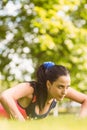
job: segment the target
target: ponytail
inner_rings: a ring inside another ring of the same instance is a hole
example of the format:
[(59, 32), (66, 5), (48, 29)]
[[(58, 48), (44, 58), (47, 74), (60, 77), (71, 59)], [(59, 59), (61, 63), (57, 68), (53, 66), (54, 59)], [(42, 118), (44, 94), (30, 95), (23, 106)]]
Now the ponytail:
[(40, 110), (42, 110), (42, 109), (45, 105), (45, 103), (47, 99), (48, 93), (47, 95), (47, 91), (46, 80), (47, 82), (46, 75), (46, 70), (51, 67), (55, 65), (54, 64), (53, 62), (43, 62), (45, 63), (41, 65), (38, 69), (36, 75), (37, 73), (36, 77), (37, 75), (37, 103), (39, 106)]

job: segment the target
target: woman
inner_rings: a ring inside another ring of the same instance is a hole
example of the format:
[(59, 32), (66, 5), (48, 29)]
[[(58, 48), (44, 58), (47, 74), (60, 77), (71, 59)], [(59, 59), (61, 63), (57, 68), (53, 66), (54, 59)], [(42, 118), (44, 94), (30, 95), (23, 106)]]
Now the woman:
[(12, 88), (8, 89), (1, 93), (0, 97), (0, 101), (2, 105), (1, 108), (1, 113), (5, 113), (5, 116), (10, 117), (23, 121), (27, 119), (28, 118), (43, 118), (47, 116), (49, 114), (50, 110), (56, 106), (57, 101), (61, 101), (65, 97), (69, 98), (79, 103), (81, 103), (81, 107), (80, 116), (84, 117), (87, 116), (87, 95), (81, 93), (77, 91), (70, 87), (70, 76), (69, 72), (64, 66), (60, 65), (56, 65), (52, 62), (45, 62), (38, 68), (37, 73), (37, 79), (36, 81), (28, 82), (21, 83)]

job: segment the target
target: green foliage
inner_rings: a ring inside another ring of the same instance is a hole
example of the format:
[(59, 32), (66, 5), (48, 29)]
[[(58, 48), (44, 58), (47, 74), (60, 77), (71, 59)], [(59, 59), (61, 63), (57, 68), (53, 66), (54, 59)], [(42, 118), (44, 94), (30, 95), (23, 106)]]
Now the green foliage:
[[(1, 44), (0, 53), (1, 63), (0, 61), (1, 74), (3, 77), (2, 79), (7, 83), (11, 82), (15, 80), (18, 81), (22, 81), (26, 79), (25, 77), (29, 75), (33, 78), (35, 78), (34, 75), (35, 71), (34, 70), (31, 74), (30, 72), (26, 70), (30, 67), (23, 67), (26, 69), (20, 69), (20, 65), (23, 64), (26, 59), (28, 60), (32, 59), (32, 67), (36, 68), (45, 61), (49, 60), (54, 62), (58, 64), (62, 64), (64, 65), (70, 70), (72, 79), (72, 86), (81, 91), (83, 91), (87, 90), (86, 88), (87, 82), (86, 78), (87, 74), (87, 67), (86, 63), (87, 59), (87, 17), (87, 7), (86, 0), (81, 1), (75, 0), (70, 1), (62, 0), (56, 0), (52, 1), (48, 0), (31, 0), (33, 1), (28, 0), (24, 1), (24, 0), (9, 1), (5, 0), (3, 4), (1, 1), (0, 11), (3, 13), (0, 13), (0, 33), (1, 31), (0, 40)], [(21, 76), (18, 78), (12, 70), (12, 64), (14, 64), (13, 66), (21, 71)], [(7, 5), (13, 6), (14, 12), (12, 9), (7, 11), (6, 12), (6, 8), (9, 6)]]

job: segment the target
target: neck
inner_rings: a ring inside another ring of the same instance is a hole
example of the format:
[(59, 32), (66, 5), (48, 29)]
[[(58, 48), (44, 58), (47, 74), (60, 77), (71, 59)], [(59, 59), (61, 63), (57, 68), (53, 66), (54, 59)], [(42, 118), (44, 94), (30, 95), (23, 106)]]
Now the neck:
[(46, 101), (48, 104), (52, 102), (53, 100), (53, 99), (48, 93), (47, 101)]

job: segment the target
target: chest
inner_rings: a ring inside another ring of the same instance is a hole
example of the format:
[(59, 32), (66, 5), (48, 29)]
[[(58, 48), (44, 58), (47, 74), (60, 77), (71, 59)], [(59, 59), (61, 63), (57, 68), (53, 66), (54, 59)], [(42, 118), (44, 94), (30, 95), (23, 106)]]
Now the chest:
[(26, 109), (26, 112), (28, 116), (32, 118), (37, 118), (35, 119), (39, 118), (43, 118), (47, 116), (51, 110), (52, 109), (55, 107), (56, 103), (57, 102), (53, 101), (50, 103), (46, 103), (43, 109), (41, 110), (40, 110), (38, 105), (34, 102), (29, 105)]
[(25, 108), (28, 107), (32, 99), (33, 98), (24, 97), (22, 99), (21, 97), (18, 101), (18, 103), (19, 103), (21, 107)]
[(38, 105), (35, 106), (35, 113), (38, 115), (42, 115), (48, 112), (48, 111), (50, 107), (51, 103), (48, 104), (47, 102), (42, 110), (40, 110)]

